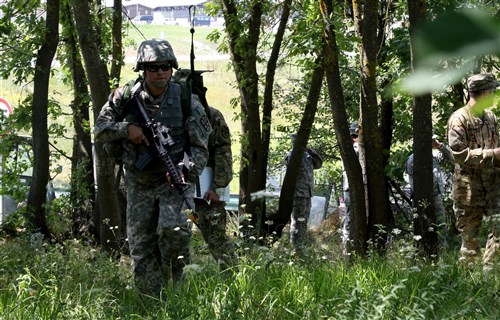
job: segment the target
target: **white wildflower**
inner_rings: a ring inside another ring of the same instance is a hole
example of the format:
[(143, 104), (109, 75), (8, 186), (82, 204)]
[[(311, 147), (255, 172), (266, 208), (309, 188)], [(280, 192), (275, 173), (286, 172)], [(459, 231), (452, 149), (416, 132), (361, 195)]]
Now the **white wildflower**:
[(394, 228), (392, 231), (392, 232), (394, 235), (398, 235), (401, 234), (401, 230), (397, 228)]
[(422, 236), (420, 235), (416, 235), (412, 238), (416, 241), (418, 241), (422, 239)]

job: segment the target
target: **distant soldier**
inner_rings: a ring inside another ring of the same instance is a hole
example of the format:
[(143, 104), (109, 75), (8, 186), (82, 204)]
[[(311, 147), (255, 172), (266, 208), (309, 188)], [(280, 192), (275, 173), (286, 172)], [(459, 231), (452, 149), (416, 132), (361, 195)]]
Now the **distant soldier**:
[[(477, 74), (468, 78), (467, 83), (470, 99), (467, 105), (454, 112), (449, 118), (447, 131), (449, 144), (456, 164), (454, 172), (451, 196), (454, 202), (453, 206), (456, 219), (456, 226), (462, 238), (462, 245), (460, 250), (461, 260), (466, 263), (475, 259), (480, 251), (478, 236), (484, 215), (499, 214), (500, 204), (500, 150), (498, 120), (494, 114), (480, 105), (478, 101), (490, 97), (499, 85), (495, 78), (490, 74)], [(497, 222), (488, 237), (483, 259), (485, 269), (490, 268), (499, 254), (499, 227)]]
[[(314, 194), (314, 177), (313, 170), (321, 168), (322, 164), (322, 159), (318, 153), (312, 148), (306, 147), (304, 151), (299, 173), (297, 179), (293, 203), (293, 208), (291, 216), (290, 235), (291, 242), (298, 255), (302, 255), (304, 252), (305, 241), (307, 230), (307, 225), (311, 209), (311, 199)], [(285, 158), (285, 164), (288, 165), (291, 155), (291, 150)], [(296, 139), (296, 134), (291, 134), (292, 147), (295, 143)]]
[[(446, 211), (443, 202), (443, 198), (446, 194), (445, 187), (447, 176), (441, 166), (445, 163), (453, 163), (453, 156), (449, 147), (445, 144), (438, 141), (435, 134), (432, 139), (433, 163), (433, 194), (435, 214), (437, 219), (438, 234), (441, 242), (445, 245), (447, 244), (447, 237), (448, 231), (446, 221)], [(408, 176), (408, 180), (410, 189), (410, 198), (413, 198), (413, 174), (414, 154), (412, 153), (407, 159), (405, 167), (405, 172)]]
[[(226, 214), (224, 196), (227, 188), (233, 177), (232, 164), (231, 138), (229, 128), (222, 113), (217, 109), (206, 105), (205, 110), (213, 130), (209, 137), (208, 144), (209, 156), (205, 171), (210, 178), (209, 188), (200, 195), (206, 201), (200, 201), (195, 198), (196, 210), (199, 216), (197, 225), (201, 232), (210, 252), (216, 261), (222, 262), (227, 267), (236, 265), (236, 257), (233, 245), (226, 233)], [(186, 69), (182, 69), (175, 72), (174, 77), (180, 79), (187, 78), (191, 71)]]
[[(342, 243), (345, 247), (349, 239), (350, 221), (350, 198), (349, 185), (347, 175), (347, 173), (342, 163), (342, 178), (343, 200), (346, 207), (345, 212), (341, 217), (342, 229)], [(351, 124), (349, 128), (351, 140), (355, 152), (358, 157), (359, 155), (359, 145), (358, 141), (359, 133), (359, 129), (358, 122), (354, 120)]]

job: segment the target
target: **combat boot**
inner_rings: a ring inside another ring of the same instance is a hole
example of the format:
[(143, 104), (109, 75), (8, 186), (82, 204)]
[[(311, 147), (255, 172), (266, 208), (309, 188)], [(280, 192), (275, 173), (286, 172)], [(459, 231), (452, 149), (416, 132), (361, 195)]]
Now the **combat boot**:
[(461, 264), (465, 266), (469, 266), (475, 262), (479, 254), (479, 244), (478, 242), (475, 238), (465, 237), (462, 240), (462, 245), (460, 251), (460, 256), (459, 260)]
[(487, 273), (492, 270), (495, 265), (498, 264), (500, 253), (500, 238), (495, 236), (494, 233), (490, 233), (487, 241), (483, 257), (483, 272)]

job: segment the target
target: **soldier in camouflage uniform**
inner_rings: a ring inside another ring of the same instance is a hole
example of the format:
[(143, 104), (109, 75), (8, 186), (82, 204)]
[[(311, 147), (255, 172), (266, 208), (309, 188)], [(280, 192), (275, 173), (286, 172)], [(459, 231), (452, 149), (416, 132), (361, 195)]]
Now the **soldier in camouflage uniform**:
[[(341, 213), (342, 235), (341, 237), (344, 248), (349, 240), (350, 224), (350, 197), (349, 184), (346, 171), (342, 162), (342, 179), (343, 199), (345, 206), (345, 211)], [(355, 153), (359, 158), (359, 144), (358, 140), (359, 134), (359, 129), (358, 122), (354, 120), (351, 124), (349, 128), (351, 140)]]
[[(196, 207), (196, 211), (199, 216), (197, 226), (200, 230), (209, 250), (216, 261), (222, 262), (225, 267), (236, 265), (236, 257), (233, 245), (226, 233), (226, 217), (225, 202), (221, 198), (233, 177), (232, 164), (231, 138), (229, 128), (222, 113), (217, 109), (206, 104), (205, 110), (212, 127), (212, 132), (209, 137), (208, 143), (209, 157), (207, 165), (213, 172), (213, 179), (209, 188), (202, 196), (207, 201), (195, 201)], [(187, 78), (190, 74), (190, 70), (182, 69), (175, 72), (174, 77), (180, 79)]]
[(135, 72), (143, 71), (143, 75), (132, 88), (123, 88), (115, 90), (113, 98), (104, 105), (96, 122), (94, 132), (96, 140), (122, 147), (121, 158), (124, 166), (127, 197), (127, 233), (133, 265), (134, 278), (138, 287), (143, 293), (158, 295), (171, 277), (176, 284), (180, 280), (184, 266), (190, 263), (190, 245), (192, 224), (188, 220), (188, 213), (183, 198), (173, 186), (159, 159), (154, 159), (141, 171), (137, 166), (137, 159), (148, 152), (148, 148), (152, 143), (145, 135), (142, 128), (143, 124), (135, 111), (126, 112), (121, 108), (125, 104), (124, 100), (137, 93), (144, 102), (151, 118), (162, 123), (171, 130), (170, 134), (174, 143), (168, 150), (174, 163), (180, 163), (189, 156), (189, 172), (183, 179), (192, 186), (187, 191), (187, 200), (193, 208), (194, 180), (200, 174), (208, 159), (208, 150), (207, 145), (211, 127), (203, 107), (198, 100), (193, 100), (189, 114), (185, 116), (181, 101), (181, 85), (171, 82), (172, 68), (178, 68), (177, 60), (169, 43), (165, 40), (153, 39), (142, 42), (138, 49)]
[[(450, 148), (445, 144), (438, 141), (435, 134), (432, 139), (433, 159), (433, 183), (434, 207), (436, 218), (439, 240), (445, 247), (447, 244), (448, 229), (446, 221), (446, 212), (443, 199), (446, 193), (445, 186), (447, 176), (441, 167), (442, 164), (453, 164), (453, 156)], [(408, 180), (410, 191), (410, 198), (413, 199), (413, 176), (414, 154), (412, 153), (408, 158), (405, 165), (405, 172), (408, 176)]]
[[(297, 254), (302, 255), (304, 250), (307, 230), (307, 225), (311, 209), (311, 198), (313, 197), (314, 185), (314, 175), (313, 170), (321, 168), (322, 164), (322, 159), (318, 153), (312, 148), (307, 147), (304, 151), (300, 169), (297, 179), (294, 196), (293, 204), (293, 208), (291, 216), (290, 233), (290, 240)], [(291, 150), (285, 158), (285, 164), (288, 165), (291, 155)], [(291, 134), (292, 145), (294, 145), (296, 140), (296, 134)]]
[(213, 107), (209, 107), (209, 118), (214, 132), (210, 135), (208, 147), (209, 151), (209, 158), (207, 166), (213, 169), (214, 177), (210, 187), (203, 196), (207, 203), (201, 203), (196, 205), (196, 210), (200, 217), (198, 222), (198, 226), (201, 231), (208, 248), (215, 259), (222, 262), (226, 266), (234, 266), (236, 262), (236, 258), (233, 245), (226, 233), (226, 217), (225, 202), (219, 199), (232, 179), (232, 164), (231, 139), (229, 129), (221, 112)]
[[(500, 166), (499, 130), (497, 118), (491, 111), (486, 110), (477, 103), (480, 99), (491, 96), (499, 84), (491, 74), (476, 74), (467, 79), (467, 83), (470, 99), (467, 105), (456, 111), (449, 117), (447, 132), (449, 144), (452, 151), (455, 162), (451, 197), (454, 202), (453, 207), (456, 219), (456, 226), (462, 238), (461, 259), (464, 263), (471, 261), (479, 254), (480, 248), (477, 238), (480, 230), (484, 215), (499, 214), (500, 202), (499, 190)], [(498, 259), (499, 249), (499, 235), (498, 224), (493, 224), (493, 231), (488, 237), (483, 261), (486, 269), (491, 267), (494, 259)]]

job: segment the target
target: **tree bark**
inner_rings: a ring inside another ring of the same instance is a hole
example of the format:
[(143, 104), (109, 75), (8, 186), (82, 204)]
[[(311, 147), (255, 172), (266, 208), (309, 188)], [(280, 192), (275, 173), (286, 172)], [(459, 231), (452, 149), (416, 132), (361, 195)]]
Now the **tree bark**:
[(74, 98), (72, 103), (73, 119), (73, 123), (75, 130), (75, 134), (73, 138), (73, 149), (71, 161), (71, 184), (70, 197), (73, 209), (73, 235), (77, 236), (83, 233), (91, 234), (97, 236), (95, 228), (93, 228), (92, 215), (94, 208), (95, 191), (94, 178), (94, 171), (92, 153), (92, 144), (90, 132), (90, 119), (89, 115), (90, 103), (90, 96), (87, 85), (87, 80), (81, 59), (73, 16), (70, 3), (66, 3), (64, 10), (65, 16), (63, 20), (66, 27), (66, 37), (68, 62), (68, 66), (72, 74), (73, 86), (73, 94)]
[[(437, 237), (436, 218), (434, 209), (433, 192), (432, 153), (432, 94), (425, 94), (420, 96), (415, 96), (413, 100), (413, 148), (414, 154), (413, 175), (413, 205), (416, 210), (416, 214), (414, 220), (414, 227), (415, 245), (417, 249), (417, 253), (422, 257), (433, 259), (437, 258)], [(426, 20), (427, 0), (408, 0), (408, 9), (410, 26), (411, 52), (412, 67), (415, 71), (416, 66), (415, 55), (415, 48), (413, 44), (413, 39), (416, 28)]]
[[(102, 107), (106, 102), (111, 89), (109, 85), (109, 74), (105, 63), (101, 57), (101, 48), (98, 44), (103, 42), (100, 39), (101, 35), (97, 32), (91, 17), (89, 5), (88, 1), (73, 0), (72, 4), (75, 15), (75, 19), (79, 42), (83, 57), (87, 76), (89, 81), (93, 110), (94, 119), (96, 120)], [(100, 210), (95, 215), (95, 222), (100, 231), (100, 243), (105, 247), (118, 249), (122, 231), (121, 228), (120, 206), (118, 202), (118, 191), (115, 184), (115, 165), (107, 156), (104, 150), (102, 143), (95, 143), (94, 157), (97, 180), (98, 192), (98, 207)], [(119, 227), (110, 231), (110, 227)]]
[[(241, 134), (243, 138), (241, 152), (240, 181), (240, 204), (246, 204), (240, 207), (240, 215), (247, 214), (251, 215), (251, 220), (246, 222), (246, 226), (253, 225), (258, 236), (262, 234), (262, 226), (265, 214), (265, 199), (252, 199), (250, 195), (255, 192), (265, 189), (267, 168), (263, 166), (264, 162), (263, 153), (264, 147), (262, 142), (259, 98), (258, 88), (259, 76), (257, 72), (257, 47), (260, 34), (262, 11), (262, 5), (261, 1), (255, 1), (249, 11), (250, 15), (248, 19), (248, 32), (244, 35), (242, 22), (238, 18), (238, 13), (235, 1), (231, 0), (223, 0), (223, 13), (226, 24), (226, 32), (228, 37), (230, 54), (239, 88), (241, 103)], [(250, 233), (250, 229), (246, 229), (246, 233)]]
[(324, 74), (324, 69), (322, 63), (322, 57), (316, 59), (316, 66), (312, 74), (311, 84), (304, 111), (301, 121), (296, 141), (293, 147), (291, 155), (284, 178), (280, 194), (278, 212), (269, 219), (273, 222), (269, 227), (269, 234), (276, 232), (277, 238), (281, 237), (284, 226), (288, 223), (293, 207), (293, 203), (297, 179), (303, 157), (303, 151), (306, 148), (314, 121), (319, 98), (321, 91)]
[(378, 1), (374, 0), (364, 1), (362, 6), (360, 0), (353, 0), (353, 6), (356, 31), (361, 40), (360, 54), (361, 58), (361, 101), (360, 105), (361, 113), (360, 133), (359, 138), (361, 163), (365, 166), (364, 171), (366, 178), (366, 197), (368, 212), (368, 225), (370, 238), (376, 246), (377, 250), (384, 251), (386, 242), (389, 222), (389, 211), (387, 185), (385, 181), (383, 154), (383, 149), (380, 124), (380, 112), (377, 97), (376, 73), (378, 45), (377, 37)]
[(121, 69), (123, 62), (123, 56), (122, 33), (122, 0), (114, 0), (113, 5), (113, 10), (112, 33), (113, 40), (112, 47), (112, 59), (111, 70), (110, 75), (114, 85), (119, 83), (121, 73)]
[(325, 29), (323, 50), (324, 54), (324, 65), (327, 77), (327, 83), (333, 121), (338, 143), (349, 183), (349, 189), (351, 200), (351, 206), (350, 210), (351, 218), (351, 224), (349, 237), (352, 241), (347, 245), (347, 251), (355, 253), (358, 256), (364, 256), (366, 252), (366, 247), (368, 235), (365, 200), (365, 194), (361, 167), (351, 141), (342, 83), (340, 74), (339, 55), (339, 49), (336, 38), (336, 33), (333, 22), (330, 19), (333, 9), (328, 1), (320, 1), (322, 17)]
[[(266, 181), (269, 156), (270, 143), (272, 123), (273, 97), (274, 93), (273, 91), (275, 80), (275, 75), (280, 51), (289, 17), (292, 0), (284, 0), (279, 26), (275, 34), (273, 45), (266, 69), (265, 84), (263, 102), (262, 131), (262, 144), (263, 150), (262, 169), (260, 173), (265, 176), (260, 179)], [(270, 216), (266, 219), (262, 219), (261, 223), (262, 235), (270, 236), (274, 230), (277, 232), (277, 236), (280, 237), (284, 226), (290, 218), (292, 207), (293, 197), (289, 197), (294, 194), (283, 193), (283, 188), (287, 188), (285, 174), (285, 178), (281, 194), (286, 195), (285, 202), (282, 202), (281, 195), (277, 215), (278, 220), (274, 222), (273, 227), (267, 229), (265, 220), (275, 220)], [(287, 170), (292, 170), (296, 176), (299, 168), (295, 169), (291, 164)], [(305, 141), (307, 145), (310, 132), (310, 128)], [(318, 84), (321, 88), (322, 75)], [(310, 112), (305, 111), (304, 116)], [(294, 191), (296, 180), (293, 184)], [(315, 105), (317, 105), (318, 94)], [(313, 82), (316, 77), (313, 75)], [(316, 111), (314, 109), (313, 118)], [(282, 203), (285, 207), (281, 208)], [(301, 135), (300, 129), (298, 135)], [(302, 138), (297, 139), (302, 141)]]
[(32, 122), (34, 161), (33, 170), (33, 177), (27, 203), (29, 216), (29, 221), (47, 237), (50, 236), (46, 221), (44, 205), (46, 201), (47, 185), (49, 178), (49, 154), (48, 131), (48, 94), (51, 64), (56, 51), (59, 39), (59, 0), (47, 0), (46, 25), (45, 33), (43, 42), (37, 54), (34, 79), (34, 89), (32, 107)]

